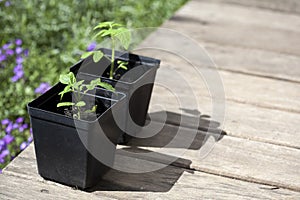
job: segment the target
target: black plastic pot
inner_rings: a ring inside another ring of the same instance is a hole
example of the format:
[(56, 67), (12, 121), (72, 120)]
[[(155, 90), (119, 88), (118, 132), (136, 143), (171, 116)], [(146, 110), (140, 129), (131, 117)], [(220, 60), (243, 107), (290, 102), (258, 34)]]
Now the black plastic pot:
[[(113, 164), (117, 140), (122, 133), (118, 127), (112, 115), (112, 108), (121, 113), (125, 103), (125, 98), (124, 94), (119, 94), (109, 95), (114, 99), (91, 95), (84, 96), (85, 100), (95, 101), (97, 105), (97, 116), (89, 120), (75, 120), (71, 117), (66, 116), (61, 110), (57, 110), (56, 106), (60, 99), (58, 94), (65, 86), (59, 83), (27, 105), (30, 117), (34, 140), (35, 150), (39, 174), (46, 179), (83, 189), (93, 186), (98, 182), (102, 175), (104, 175)], [(101, 156), (101, 162), (96, 159), (87, 149), (88, 148), (98, 152)], [(66, 95), (64, 100), (71, 101), (71, 95)], [(103, 131), (100, 134), (98, 126), (100, 125)], [(110, 92), (103, 90), (106, 95)]]
[[(94, 63), (91, 57), (81, 61), (72, 66), (70, 69), (74, 74), (78, 74), (77, 79), (91, 80), (100, 77), (102, 81), (107, 82), (115, 86), (116, 90), (125, 94), (126, 96), (126, 109), (123, 116), (126, 120), (126, 127), (118, 143), (126, 143), (132, 136), (136, 136), (136, 133), (140, 131), (141, 127), (145, 125), (145, 123), (154, 82), (157, 70), (160, 64), (160, 60), (124, 52), (116, 51), (115, 55), (116, 61), (120, 60), (128, 62), (128, 70), (119, 69), (117, 72), (121, 75), (121, 79), (109, 79), (108, 74), (110, 66), (110, 61), (105, 58), (101, 59), (98, 63)], [(102, 48), (101, 51), (110, 58), (111, 50)]]

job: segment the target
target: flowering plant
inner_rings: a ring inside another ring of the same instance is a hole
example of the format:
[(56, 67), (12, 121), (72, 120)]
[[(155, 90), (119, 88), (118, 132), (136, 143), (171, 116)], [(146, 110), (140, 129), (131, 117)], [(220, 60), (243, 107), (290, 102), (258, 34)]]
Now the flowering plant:
[[(24, 116), (25, 116), (26, 110), (22, 108), (25, 107), (26, 102), (38, 95), (43, 93), (50, 88), (50, 84), (46, 82), (42, 82), (35, 90), (33, 86), (29, 84), (29, 81), (25, 74), (25, 62), (29, 55), (29, 50), (24, 47), (22, 39), (18, 38), (5, 43), (0, 48), (0, 77), (2, 81), (1, 88), (6, 90), (1, 90), (2, 100), (0, 106), (4, 106), (0, 114), (1, 118), (0, 133), (0, 174), (2, 168), (4, 168), (17, 154), (28, 146), (32, 140), (31, 130)], [(14, 106), (8, 106), (11, 104), (18, 102), (19, 96), (23, 96), (22, 104), (18, 104)], [(9, 113), (15, 114), (13, 116)]]
[(23, 117), (19, 117), (14, 121), (8, 120), (10, 119), (5, 119), (1, 120), (1, 129), (4, 129), (3, 130), (0, 134), (0, 170), (11, 160), (17, 155), (19, 151), (21, 151), (27, 147), (33, 139), (31, 134), (31, 130), (29, 130), (29, 126), (25, 121)]

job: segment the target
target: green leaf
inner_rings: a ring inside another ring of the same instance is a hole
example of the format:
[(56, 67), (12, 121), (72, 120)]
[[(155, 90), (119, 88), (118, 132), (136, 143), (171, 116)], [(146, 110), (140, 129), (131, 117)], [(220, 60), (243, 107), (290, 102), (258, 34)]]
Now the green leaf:
[(71, 86), (72, 85), (68, 85), (64, 88), (65, 89), (58, 94), (61, 96), (61, 100), (62, 99), (64, 94), (72, 91)]
[(82, 107), (86, 105), (87, 104), (83, 101), (80, 101), (76, 103), (75, 106), (80, 107)]
[(95, 26), (93, 30), (95, 30), (101, 28), (109, 28), (115, 23), (111, 21), (107, 22), (102, 22), (100, 23), (96, 26)]
[(121, 68), (125, 70), (129, 70), (128, 69), (125, 65), (119, 65), (118, 68)]
[(102, 82), (100, 80), (100, 78), (98, 78), (93, 80), (87, 85), (86, 86), (87, 90), (91, 90), (95, 89), (95, 88), (98, 84), (98, 83)]
[(99, 82), (101, 83), (98, 83), (98, 87), (99, 86), (106, 89), (111, 91), (115, 91), (115, 88), (111, 85), (107, 83), (103, 82)]
[(57, 106), (58, 107), (71, 106), (75, 105), (75, 103), (71, 102), (60, 102), (62, 103), (58, 103)]
[(70, 82), (71, 84), (75, 84), (76, 82), (76, 78), (73, 72), (69, 72), (69, 74), (68, 74), (70, 78)]
[(99, 36), (104, 37), (103, 34), (104, 34), (109, 30), (102, 30), (100, 31), (96, 34), (95, 35), (93, 38), (95, 39), (96, 38)]
[(94, 52), (92, 51), (90, 52), (86, 52), (82, 54), (81, 59), (84, 59), (94, 54)]
[(101, 51), (95, 51), (93, 57), (93, 59), (95, 63), (99, 62), (104, 55)]
[(129, 48), (131, 41), (131, 34), (129, 30), (125, 28), (120, 28), (118, 29), (117, 30), (117, 34), (116, 32), (115, 36), (120, 42), (123, 47), (127, 50)]
[(94, 105), (91, 111), (94, 112), (96, 112), (97, 106), (98, 105)]
[(87, 113), (91, 113), (96, 112), (97, 106), (98, 105), (95, 105), (91, 108), (93, 109), (86, 110), (83, 112)]
[(127, 70), (128, 69), (126, 65), (128, 65), (128, 62), (123, 61), (119, 60), (118, 62), (117, 60), (118, 65), (117, 69), (121, 68), (125, 70)]
[(116, 30), (112, 29), (108, 29), (110, 30), (105, 30), (101, 35), (101, 37), (104, 37), (110, 35), (115, 35), (116, 34)]
[(59, 81), (63, 84), (69, 84), (69, 79), (70, 81), (69, 75), (60, 75)]
[(75, 90), (79, 90), (79, 86), (81, 86), (83, 84), (84, 80), (80, 80), (82, 81), (75, 82), (73, 86)]
[(122, 27), (123, 25), (118, 23), (114, 23), (113, 22), (112, 27)]

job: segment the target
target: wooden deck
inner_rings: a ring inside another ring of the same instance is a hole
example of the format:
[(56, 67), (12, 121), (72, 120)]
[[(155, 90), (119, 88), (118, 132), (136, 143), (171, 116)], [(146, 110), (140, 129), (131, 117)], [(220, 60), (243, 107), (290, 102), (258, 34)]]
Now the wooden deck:
[[(169, 20), (161, 27), (176, 30), (189, 36), (205, 48), (216, 64), (225, 90), (226, 114), (223, 122), (210, 117), (212, 108), (211, 98), (203, 81), (195, 78), (193, 68), (187, 63), (167, 53), (148, 51), (149, 56), (160, 58), (162, 63), (157, 76), (167, 77), (172, 81), (172, 70), (176, 70), (181, 75), (194, 83), (193, 87), (198, 105), (181, 105), (172, 100), (172, 94), (162, 87), (155, 86), (151, 102), (150, 113), (153, 124), (164, 128), (154, 137), (143, 139), (134, 139), (126, 146), (119, 146), (119, 150), (134, 147), (130, 150), (144, 152), (157, 151), (170, 142), (178, 130), (179, 123), (185, 135), (197, 133), (191, 145), (177, 160), (157, 171), (139, 174), (131, 174), (114, 170), (105, 175), (98, 185), (89, 192), (85, 192), (42, 179), (37, 173), (33, 144), (18, 156), (0, 175), (0, 199), (300, 199), (300, 31), (300, 0), (191, 0), (184, 6)], [(157, 158), (144, 154), (141, 159), (146, 160), (150, 167), (168, 163), (172, 156), (163, 154)], [(156, 31), (141, 44), (142, 48), (167, 41)], [(215, 139), (214, 147), (207, 156), (199, 159), (202, 148), (208, 142), (207, 135)], [(189, 90), (182, 84), (175, 80), (176, 88), (191, 104), (193, 99), (189, 99)], [(162, 108), (153, 106), (160, 103), (167, 112), (167, 123), (163, 123)], [(127, 163), (132, 170), (144, 167), (131, 163)], [(168, 148), (175, 151), (184, 148), (178, 145)], [(192, 123), (195, 118), (200, 120), (199, 124)], [(214, 70), (209, 66), (202, 66), (208, 70)], [(171, 41), (179, 38), (170, 36)], [(222, 131), (221, 137), (216, 133)], [(184, 123), (179, 122), (184, 118)], [(209, 123), (214, 125), (209, 128)]]

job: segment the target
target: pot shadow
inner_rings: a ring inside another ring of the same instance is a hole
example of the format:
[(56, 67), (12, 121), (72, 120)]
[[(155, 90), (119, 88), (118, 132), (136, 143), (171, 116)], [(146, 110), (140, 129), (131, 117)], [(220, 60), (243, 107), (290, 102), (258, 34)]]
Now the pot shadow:
[[(213, 137), (216, 142), (220, 141), (226, 133), (219, 129), (220, 123), (213, 120), (207, 115), (201, 115), (200, 111), (182, 109), (187, 115), (170, 112), (156, 112), (150, 114), (152, 120), (156, 123), (160, 123), (160, 120), (165, 116), (167, 116), (166, 123), (164, 123), (162, 129), (155, 135), (149, 138), (133, 138), (128, 142), (126, 146), (120, 146), (116, 153), (116, 159), (115, 166), (120, 166), (127, 171), (135, 172), (148, 167), (153, 167), (158, 169), (158, 170), (142, 173), (129, 173), (112, 169), (105, 174), (97, 185), (86, 190), (87, 192), (106, 191), (124, 191), (147, 192), (168, 192), (180, 178), (184, 172), (193, 173), (190, 166), (193, 161), (151, 151), (144, 148), (162, 148), (169, 144), (168, 148), (177, 148), (199, 150), (206, 142), (209, 137)], [(181, 136), (176, 140), (179, 141), (169, 145), (174, 138), (178, 137), (177, 133), (179, 129), (179, 125), (184, 126)], [(191, 134), (193, 138), (193, 140), (189, 146), (183, 145), (185, 138)], [(195, 121), (199, 122), (194, 126), (190, 126), (191, 122)], [(180, 124), (183, 120), (186, 124)], [(151, 120), (148, 116), (148, 122)], [(194, 119), (198, 117), (198, 121)]]
[[(185, 115), (167, 111), (166, 112), (162, 111), (153, 113), (150, 113), (150, 118), (148, 115), (148, 122), (153, 121), (157, 123), (163, 123), (163, 126), (161, 130), (153, 136), (148, 138), (132, 138), (127, 144), (128, 146), (147, 147), (153, 147), (176, 148), (183, 148), (195, 150), (199, 150), (206, 142), (211, 136), (216, 142), (222, 139), (226, 132), (220, 129), (220, 123), (211, 119), (209, 115), (202, 115), (198, 110), (194, 110), (180, 109), (189, 114), (190, 115)], [(175, 139), (179, 142), (171, 142), (175, 140)], [(166, 119), (163, 117), (167, 116)], [(138, 134), (142, 134), (142, 132)]]
[[(193, 171), (188, 169), (192, 161), (186, 159), (178, 158), (161, 154), (155, 153), (155, 156), (150, 157), (146, 155), (139, 156), (128, 156), (126, 152), (137, 153), (152, 153), (154, 152), (138, 148), (127, 147), (117, 150), (116, 155), (116, 159), (119, 161), (114, 163), (127, 171), (138, 171), (142, 169), (149, 168), (158, 168), (158, 170), (148, 172), (144, 173), (129, 173), (112, 169), (107, 172), (101, 179), (99, 183), (95, 186), (86, 190), (87, 192), (106, 191), (117, 191), (152, 192), (168, 192), (178, 180), (184, 172), (193, 173)], [(172, 160), (177, 160), (171, 164), (167, 163)]]

